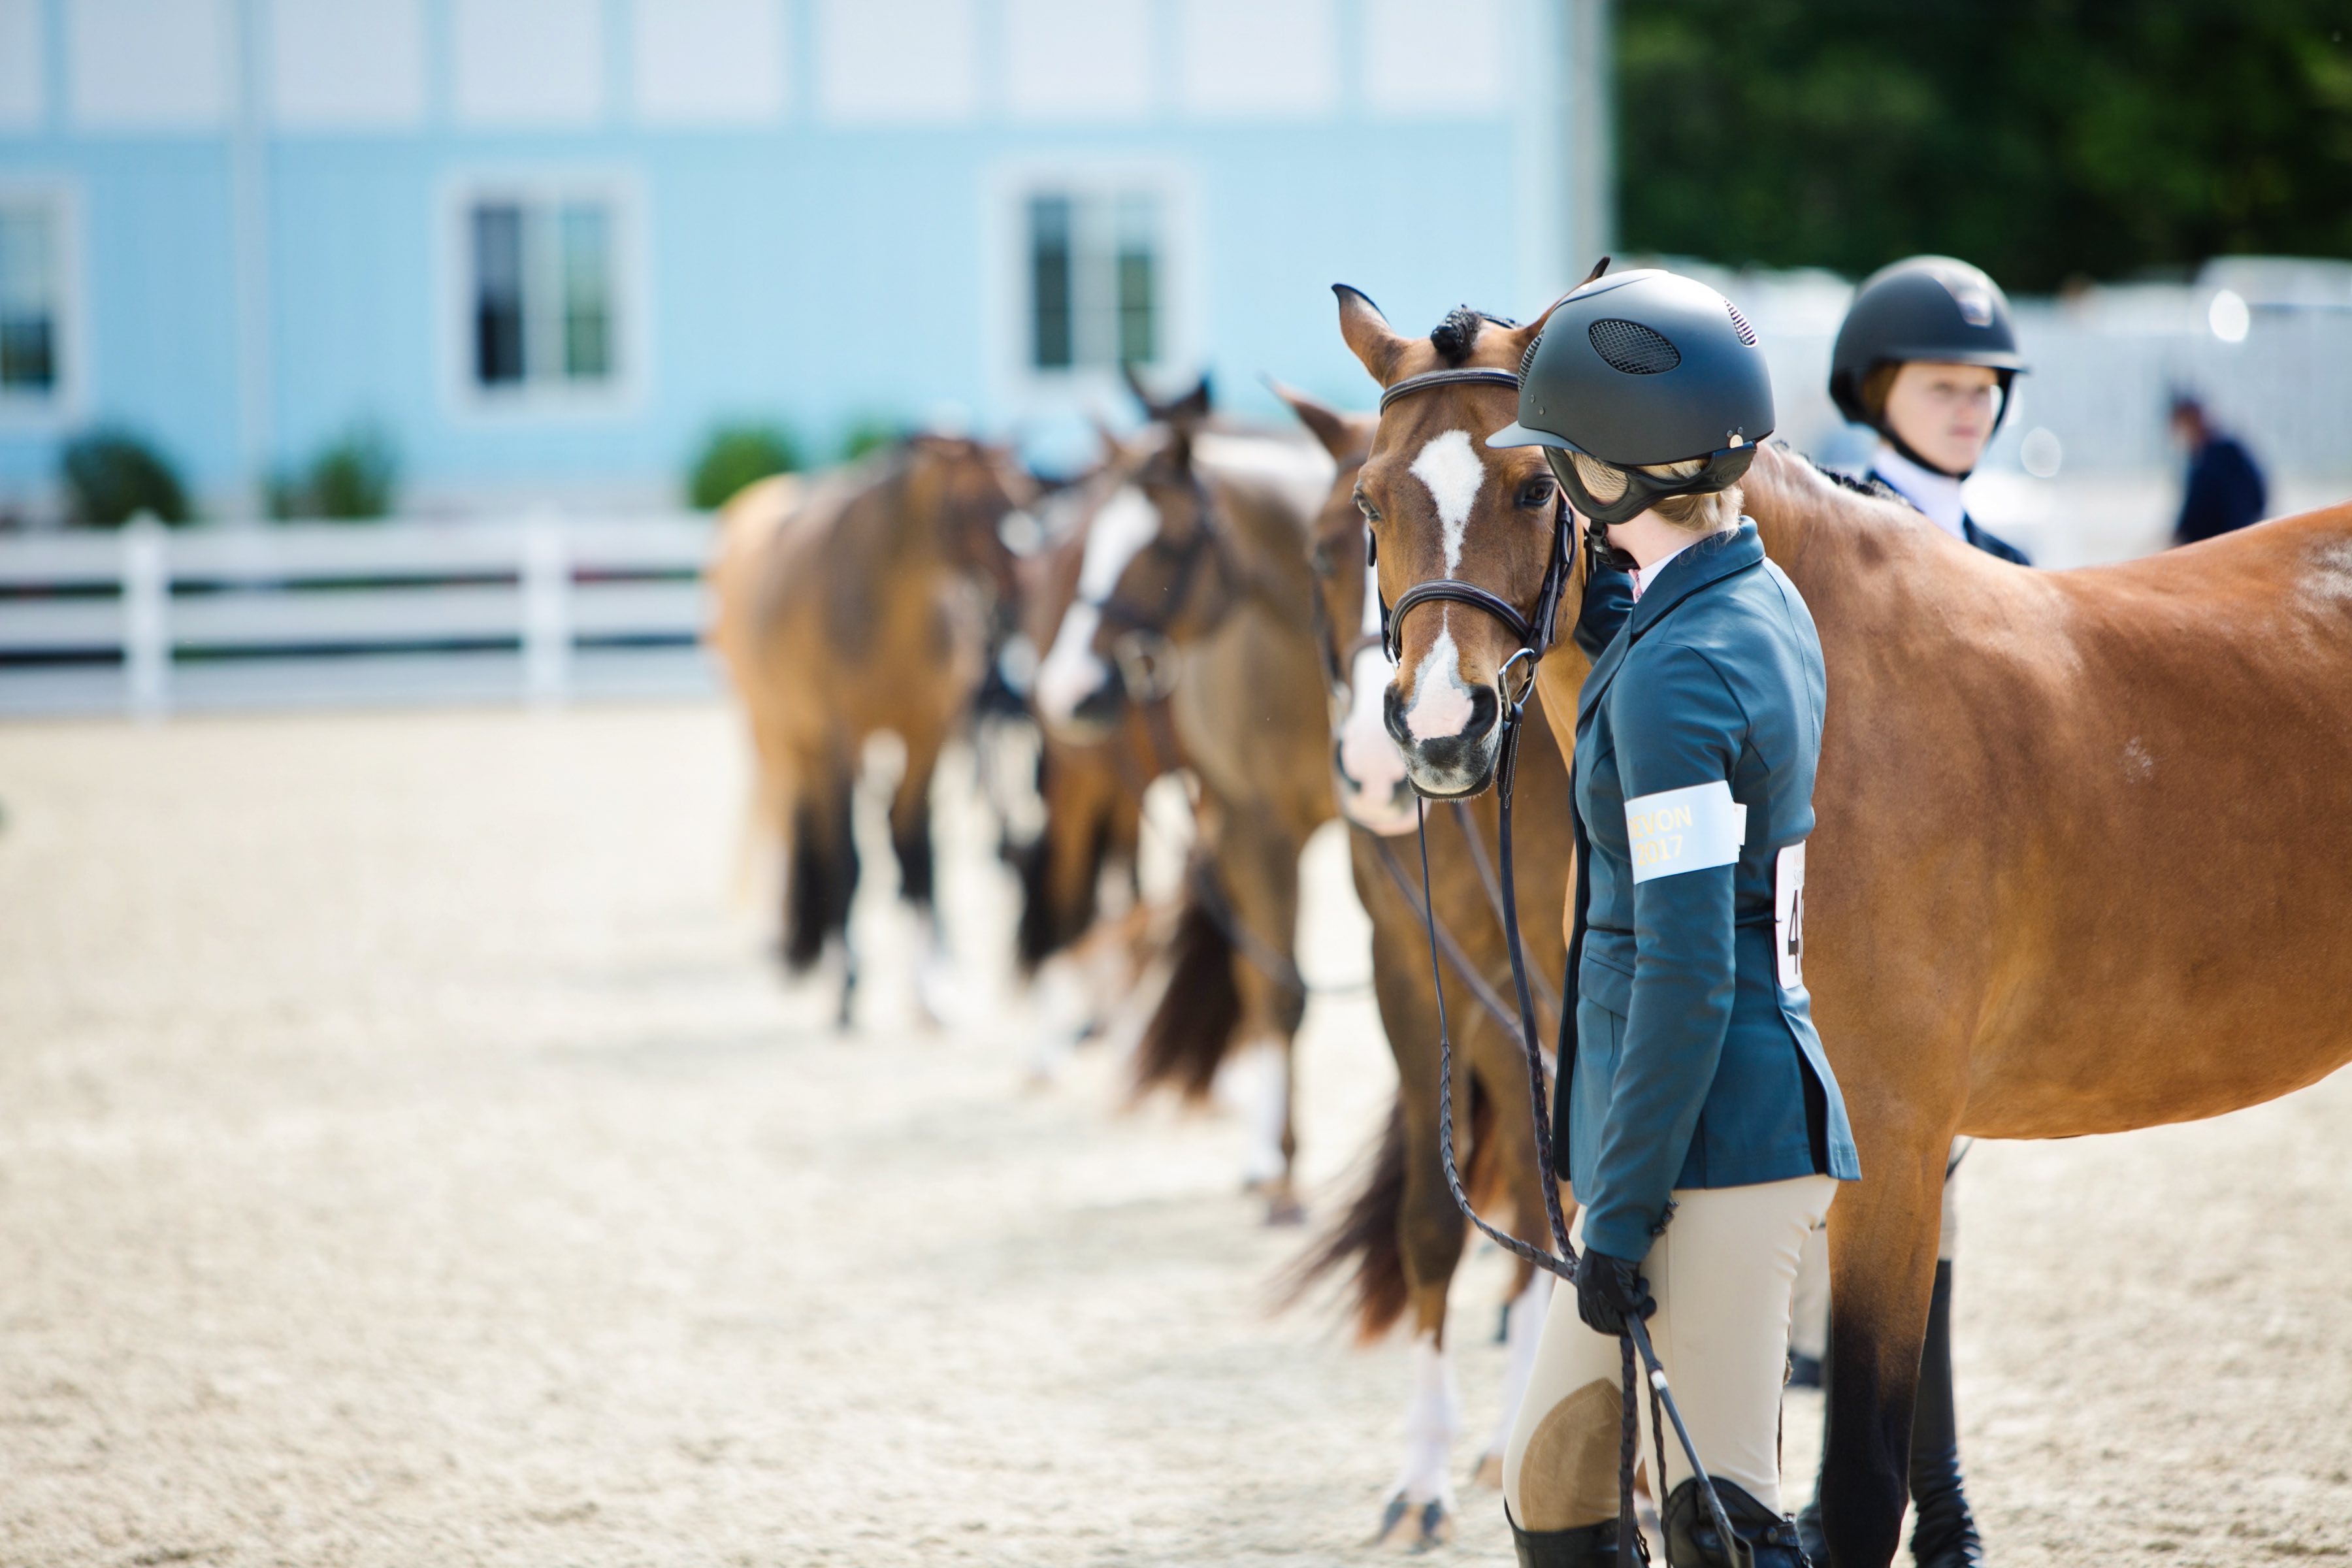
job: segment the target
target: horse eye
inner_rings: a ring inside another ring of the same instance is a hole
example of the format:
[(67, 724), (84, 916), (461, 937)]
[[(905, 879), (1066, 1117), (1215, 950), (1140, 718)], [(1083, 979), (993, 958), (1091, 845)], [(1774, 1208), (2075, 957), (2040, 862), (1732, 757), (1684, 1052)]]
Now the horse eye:
[(1380, 520), (1379, 510), (1368, 499), (1360, 493), (1354, 498), (1356, 505), (1368, 522), (1377, 523)]
[(1520, 493), (1519, 503), (1522, 507), (1534, 508), (1549, 505), (1554, 499), (1557, 489), (1556, 482), (1549, 478), (1539, 478), (1529, 482)]

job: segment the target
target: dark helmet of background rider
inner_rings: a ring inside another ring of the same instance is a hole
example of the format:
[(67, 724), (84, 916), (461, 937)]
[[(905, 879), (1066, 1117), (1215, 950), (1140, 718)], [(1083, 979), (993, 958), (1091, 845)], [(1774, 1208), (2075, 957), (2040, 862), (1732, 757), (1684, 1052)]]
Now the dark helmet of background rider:
[[(1654, 268), (1601, 277), (1570, 293), (1553, 310), (1522, 363), (1518, 421), (1488, 437), (1489, 447), (1544, 447), (1579, 512), (1606, 523), (1663, 495), (1721, 490), (1736, 480), (1776, 422), (1769, 367), (1751, 325), (1722, 294), (1694, 279)], [(1662, 482), (1637, 473), (1624, 502), (1613, 506), (1587, 498), (1561, 452), (1579, 452), (1622, 469), (1706, 458), (1706, 468), (1687, 479)]]
[(2018, 350), (2009, 302), (2000, 287), (1979, 268), (1954, 258), (1923, 255), (1894, 263), (1873, 274), (1857, 290), (1833, 343), (1829, 391), (1840, 412), (1851, 422), (1876, 426), (1881, 422), (1864, 396), (1864, 384), (1872, 371), (1881, 364), (1918, 362), (1982, 365), (1997, 371), (2002, 397), (1993, 424), (1996, 431), (2010, 411), (2012, 377), (2028, 368)]

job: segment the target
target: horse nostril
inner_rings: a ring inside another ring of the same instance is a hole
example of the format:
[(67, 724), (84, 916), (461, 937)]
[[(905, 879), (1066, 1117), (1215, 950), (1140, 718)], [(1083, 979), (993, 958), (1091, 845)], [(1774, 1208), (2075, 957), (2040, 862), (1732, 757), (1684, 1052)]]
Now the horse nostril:
[(1382, 712), (1384, 728), (1397, 745), (1409, 750), (1414, 742), (1404, 721), (1403, 708), (1399, 690), (1393, 683), (1383, 689)]
[(1360, 790), (1361, 783), (1350, 774), (1346, 765), (1344, 741), (1334, 740), (1331, 755), (1331, 765), (1335, 775), (1351, 789)]
[(1496, 724), (1499, 710), (1499, 700), (1492, 689), (1483, 684), (1473, 688), (1470, 694), (1470, 717), (1462, 733), (1465, 740), (1475, 741), (1486, 735)]

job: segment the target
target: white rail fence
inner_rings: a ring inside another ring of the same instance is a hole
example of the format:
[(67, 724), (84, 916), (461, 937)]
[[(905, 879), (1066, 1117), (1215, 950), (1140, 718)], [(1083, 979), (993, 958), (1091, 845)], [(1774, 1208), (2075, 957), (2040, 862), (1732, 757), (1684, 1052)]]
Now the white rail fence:
[(491, 702), (698, 694), (715, 689), (714, 674), (698, 640), (708, 617), (701, 573), (712, 545), (712, 522), (691, 515), (591, 521), (545, 515), (501, 523), (389, 522), (167, 529), (142, 520), (121, 531), (0, 537), (0, 716), (120, 711), (148, 718), (184, 710), (390, 703)]

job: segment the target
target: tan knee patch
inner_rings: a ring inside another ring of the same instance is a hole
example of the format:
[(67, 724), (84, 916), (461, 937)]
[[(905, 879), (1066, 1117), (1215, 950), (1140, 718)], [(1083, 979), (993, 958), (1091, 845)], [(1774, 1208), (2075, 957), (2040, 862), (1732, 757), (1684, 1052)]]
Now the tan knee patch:
[(1552, 1531), (1574, 1528), (1616, 1519), (1619, 1510), (1618, 1479), (1622, 1400), (1621, 1388), (1610, 1380), (1594, 1380), (1554, 1405), (1535, 1428), (1522, 1458), (1519, 1474), (1519, 1525), (1530, 1531)]

